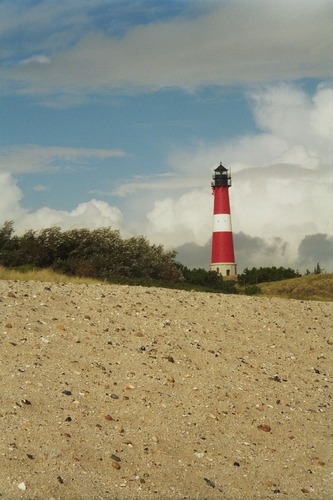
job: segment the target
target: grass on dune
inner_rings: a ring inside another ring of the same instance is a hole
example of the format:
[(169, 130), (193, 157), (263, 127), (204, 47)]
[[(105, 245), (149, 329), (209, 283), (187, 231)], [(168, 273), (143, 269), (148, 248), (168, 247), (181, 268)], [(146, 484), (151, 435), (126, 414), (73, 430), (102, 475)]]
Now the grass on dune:
[(68, 283), (91, 284), (96, 284), (101, 282), (97, 279), (89, 278), (84, 278), (69, 276), (62, 274), (57, 273), (50, 269), (28, 268), (11, 269), (0, 266), (0, 280), (36, 281), (56, 283)]
[(260, 284), (261, 295), (270, 297), (271, 296), (276, 296), (293, 299), (316, 300), (333, 301), (333, 273), (325, 273), (323, 274), (311, 274), (296, 278), (274, 282)]

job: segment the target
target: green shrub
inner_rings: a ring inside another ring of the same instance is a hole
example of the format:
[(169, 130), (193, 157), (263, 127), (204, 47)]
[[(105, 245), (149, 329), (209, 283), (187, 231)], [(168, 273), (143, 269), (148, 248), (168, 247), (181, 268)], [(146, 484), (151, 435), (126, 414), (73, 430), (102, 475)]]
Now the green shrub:
[(244, 291), (245, 295), (259, 295), (261, 292), (261, 290), (259, 286), (255, 285), (247, 285), (249, 286), (245, 286), (245, 290)]

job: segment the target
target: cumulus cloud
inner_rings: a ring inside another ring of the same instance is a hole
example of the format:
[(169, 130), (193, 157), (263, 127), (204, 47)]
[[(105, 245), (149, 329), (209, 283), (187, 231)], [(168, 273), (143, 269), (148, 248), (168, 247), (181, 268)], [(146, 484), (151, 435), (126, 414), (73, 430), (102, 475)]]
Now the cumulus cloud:
[(329, 232), (332, 230), (330, 218), (324, 216), (331, 205), (331, 188), (330, 181), (331, 173), (329, 169), (323, 167), (315, 171), (310, 171), (301, 167), (287, 164), (266, 167), (259, 169), (249, 169), (234, 176), (234, 190), (232, 194), (233, 219), (235, 227), (249, 234), (255, 234), (265, 238), (280, 235), (289, 240), (293, 240), (298, 236), (317, 231)]
[(298, 252), (300, 264), (302, 268), (306, 268), (312, 271), (318, 262), (322, 270), (332, 271), (333, 267), (333, 237), (326, 234), (317, 233), (317, 234), (308, 235), (303, 238), (299, 246)]
[(0, 218), (4, 220), (2, 221), (14, 219), (18, 220), (22, 217), (23, 211), (21, 207), (21, 201), (23, 197), (23, 194), (17, 185), (16, 180), (8, 173), (4, 173), (0, 172)]
[(205, 243), (210, 233), (210, 227), (207, 228), (207, 214), (211, 212), (211, 201), (205, 192), (198, 190), (193, 190), (182, 195), (176, 200), (169, 198), (155, 201), (153, 209), (147, 215), (148, 224), (144, 231), (153, 239), (162, 243), (168, 244), (172, 241), (172, 246), (186, 242), (194, 242), (198, 244)]
[[(295, 251), (292, 250), (288, 242), (279, 237), (274, 237), (265, 239), (257, 236), (252, 236), (241, 231), (242, 232), (234, 232), (234, 246), (236, 250), (236, 260), (238, 273), (242, 273), (245, 268), (261, 267), (281, 266), (285, 268), (291, 267), (304, 273), (308, 268), (312, 273), (318, 262), (324, 272), (333, 272), (333, 236), (321, 233), (307, 235), (301, 240)], [(211, 238), (203, 245), (199, 245), (195, 243), (186, 243), (175, 248), (177, 253), (176, 260), (183, 263), (190, 268), (203, 268), (208, 269), (208, 265), (211, 257)]]
[[(318, 165), (316, 156), (320, 150), (320, 160), (324, 163), (331, 160), (330, 140), (333, 135), (333, 89), (325, 84), (319, 85), (317, 90), (312, 97), (289, 84), (280, 84), (261, 89), (250, 94), (250, 98), (253, 105), (253, 111), (258, 127), (285, 142), (286, 150), (283, 154), (295, 153), (295, 160), (291, 163), (297, 163), (311, 168)], [(301, 157), (296, 156), (301, 152)]]
[(313, 98), (314, 106), (310, 113), (310, 121), (311, 127), (317, 137), (330, 141), (333, 135), (333, 121), (332, 117), (333, 113), (333, 89), (325, 85), (320, 86), (318, 91)]
[(211, 258), (211, 239), (209, 239), (205, 245), (199, 245), (195, 243), (186, 243), (175, 248), (177, 254), (175, 260), (184, 264), (189, 268), (199, 268), (208, 269), (208, 264)]
[[(242, 232), (234, 232), (234, 245), (236, 252), (237, 272), (241, 273), (245, 267), (250, 268), (264, 266), (270, 267), (273, 265), (277, 266), (297, 268), (299, 263), (295, 260), (295, 255), (289, 252), (288, 243), (281, 238), (275, 237), (268, 239), (261, 238), (257, 236), (251, 236)], [(195, 243), (186, 243), (176, 248), (177, 254), (176, 260), (184, 263), (191, 268), (203, 268), (207, 269), (211, 258), (211, 239), (210, 237), (204, 245), (199, 245)]]
[(9, 220), (13, 220), (18, 233), (22, 233), (28, 229), (39, 229), (56, 226), (66, 229), (81, 227), (96, 228), (106, 226), (110, 226), (115, 229), (120, 229), (123, 225), (123, 217), (121, 211), (118, 207), (114, 207), (103, 201), (93, 199), (87, 202), (78, 204), (76, 207), (69, 211), (61, 210), (55, 210), (48, 207), (44, 207), (35, 211), (30, 211), (23, 206), (23, 202), (24, 196), (22, 190), (18, 187), (16, 179), (9, 173), (4, 173), (0, 172), (0, 225)]
[(244, 267), (252, 268), (253, 267), (271, 267), (273, 262), (275, 266), (289, 267), (291, 264), (295, 266), (295, 261), (289, 253), (288, 250), (288, 243), (279, 237), (275, 237), (268, 239), (261, 238), (256, 236), (251, 236), (242, 232), (234, 234), (234, 244), (237, 249), (237, 260), (240, 273)]
[(119, 229), (122, 223), (122, 216), (121, 212), (117, 207), (113, 207), (102, 201), (93, 199), (88, 202), (81, 203), (71, 211), (56, 210), (44, 207), (34, 212), (25, 212), (21, 217), (16, 227), (18, 231), (23, 231), (27, 228), (38, 229), (50, 227), (54, 226), (58, 226), (65, 230), (67, 229), (84, 227), (93, 229), (100, 227), (106, 227), (110, 226), (114, 229)]
[(110, 226), (115, 229), (120, 229), (124, 226), (123, 217), (121, 211), (118, 207), (111, 206), (107, 203), (103, 201), (93, 199), (87, 202), (78, 204), (76, 207), (69, 211), (61, 210), (55, 210), (48, 207), (44, 207), (34, 211), (29, 211), (23, 207), (23, 194), (14, 177), (8, 173), (0, 173), (0, 222), (1, 226), (6, 220), (13, 220), (18, 233), (22, 233), (28, 229), (40, 229), (54, 226), (58, 226), (64, 229), (85, 227), (94, 228)]
[[(75, 40), (67, 34), (67, 45), (58, 43), (58, 50), (53, 51), (49, 64), (27, 64), (12, 65), (0, 74), (7, 82), (18, 82), (21, 92), (65, 92), (75, 89), (77, 93), (109, 89), (159, 89), (165, 87), (179, 87), (190, 90), (205, 85), (224, 85), (274, 81), (284, 79), (294, 80), (306, 77), (324, 78), (328, 76), (332, 36), (331, 23), (333, 15), (333, 4), (327, 0), (305, 1), (291, 0), (282, 4), (273, 0), (259, 0), (250, 3), (237, 0), (224, 2), (212, 2), (202, 15), (171, 19), (139, 25), (120, 36), (113, 36), (93, 25), (87, 30), (87, 4), (80, 5), (81, 22), (86, 28), (86, 33), (76, 33)], [(77, 26), (72, 8), (67, 20), (60, 14), (60, 26)], [(44, 2), (44, 23), (52, 15)], [(27, 54), (24, 60), (35, 57), (35, 54)]]

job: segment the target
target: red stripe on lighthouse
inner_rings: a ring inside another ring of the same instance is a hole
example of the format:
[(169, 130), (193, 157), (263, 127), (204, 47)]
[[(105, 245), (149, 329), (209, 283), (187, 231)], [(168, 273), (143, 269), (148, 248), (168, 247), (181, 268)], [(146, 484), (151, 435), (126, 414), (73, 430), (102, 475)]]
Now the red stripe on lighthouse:
[(229, 197), (228, 186), (222, 186), (218, 187), (213, 187), (214, 201), (214, 215), (219, 214), (226, 214), (230, 215), (230, 206)]
[(214, 232), (212, 242), (212, 257), (211, 262), (212, 264), (225, 263), (234, 263), (235, 261), (232, 232)]

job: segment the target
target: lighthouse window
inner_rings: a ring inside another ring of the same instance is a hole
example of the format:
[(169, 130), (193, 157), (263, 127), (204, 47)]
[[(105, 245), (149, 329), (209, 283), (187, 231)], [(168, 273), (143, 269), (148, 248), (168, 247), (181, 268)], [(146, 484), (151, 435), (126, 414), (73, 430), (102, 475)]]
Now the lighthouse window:
[(229, 276), (230, 276), (230, 272), (229, 268), (226, 272), (226, 275)]

